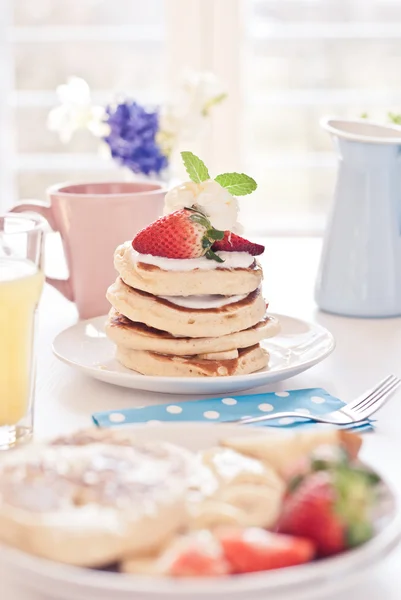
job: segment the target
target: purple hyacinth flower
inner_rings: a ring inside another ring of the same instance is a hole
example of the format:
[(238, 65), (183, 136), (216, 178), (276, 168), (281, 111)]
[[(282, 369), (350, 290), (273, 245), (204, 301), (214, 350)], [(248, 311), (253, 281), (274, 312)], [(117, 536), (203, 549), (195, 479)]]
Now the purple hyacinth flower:
[(156, 140), (156, 136), (159, 130), (159, 115), (157, 111), (147, 110), (134, 101), (127, 100), (114, 106), (108, 106), (106, 110), (108, 116), (106, 120), (110, 128), (110, 133), (104, 139), (109, 146), (113, 158), (136, 173), (141, 173), (147, 175), (153, 174), (158, 175), (168, 166), (168, 159), (162, 152)]

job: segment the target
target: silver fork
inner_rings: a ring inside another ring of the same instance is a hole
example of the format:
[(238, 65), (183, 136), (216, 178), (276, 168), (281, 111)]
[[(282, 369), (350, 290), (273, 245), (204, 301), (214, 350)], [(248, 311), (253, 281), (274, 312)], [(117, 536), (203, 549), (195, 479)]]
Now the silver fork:
[(374, 387), (366, 391), (360, 396), (340, 409), (321, 416), (309, 414), (302, 414), (301, 412), (293, 411), (276, 412), (258, 417), (244, 417), (240, 419), (225, 421), (230, 423), (249, 424), (288, 417), (301, 418), (316, 422), (340, 425), (345, 425), (359, 422), (364, 420), (371, 416), (385, 404), (401, 383), (400, 379), (394, 375), (389, 375)]

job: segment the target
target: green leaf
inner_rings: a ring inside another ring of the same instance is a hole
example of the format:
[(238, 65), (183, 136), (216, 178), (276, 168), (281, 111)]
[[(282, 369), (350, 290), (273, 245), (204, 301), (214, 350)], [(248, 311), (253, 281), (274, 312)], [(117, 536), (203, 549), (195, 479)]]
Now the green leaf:
[(224, 237), (224, 231), (220, 231), (213, 228), (211, 230), (210, 228), (207, 232), (208, 237), (212, 239), (212, 240), (216, 240), (218, 241), (223, 239)]
[(207, 168), (201, 159), (200, 159), (191, 152), (187, 151), (183, 151), (181, 154), (186, 170), (191, 180), (196, 183), (200, 183), (210, 178), (210, 176)]
[(219, 263), (223, 263), (225, 261), (222, 259), (215, 253), (210, 249), (205, 253), (206, 258), (211, 259), (209, 260), (214, 260)]
[(218, 175), (215, 179), (220, 185), (228, 190), (232, 195), (239, 196), (246, 195), (251, 193), (257, 189), (257, 185), (254, 179), (250, 177), (245, 174), (235, 173), (223, 173), (225, 174)]
[(388, 112), (388, 117), (391, 122), (397, 125), (401, 125), (401, 114), (391, 113), (393, 112)]
[(298, 474), (290, 479), (287, 485), (287, 491), (292, 494), (301, 484), (304, 481), (305, 477), (303, 474)]
[(208, 100), (204, 105), (201, 111), (202, 116), (206, 117), (209, 116), (211, 108), (216, 105), (220, 103), (227, 97), (227, 93), (223, 92)]
[(190, 220), (199, 224), (203, 226), (208, 229), (210, 227), (210, 223), (206, 217), (201, 214), (197, 213), (193, 213), (195, 214), (191, 215)]
[(204, 217), (207, 218), (207, 216), (201, 209), (198, 205), (195, 204), (190, 207), (186, 206), (185, 209), (186, 210), (196, 214), (199, 214)]
[(366, 542), (373, 537), (374, 532), (373, 527), (371, 523), (367, 521), (355, 521), (350, 524), (346, 533), (346, 538), (348, 547), (355, 547), (360, 545)]
[(202, 248), (207, 249), (208, 249), (212, 246), (213, 242), (214, 241), (207, 239), (209, 238), (204, 237), (202, 240)]

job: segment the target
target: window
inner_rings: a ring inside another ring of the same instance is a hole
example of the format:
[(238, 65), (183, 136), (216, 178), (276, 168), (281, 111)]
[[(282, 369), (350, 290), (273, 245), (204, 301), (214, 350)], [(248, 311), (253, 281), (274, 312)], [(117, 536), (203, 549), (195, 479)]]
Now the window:
[(9, 4), (8, 27), (2, 44), (4, 52), (3, 69), (8, 71), (8, 90), (3, 90), (2, 132), (7, 131), (7, 140), (2, 140), (1, 168), (2, 182), (1, 195), (3, 208), (19, 198), (44, 198), (45, 190), (50, 184), (67, 180), (107, 179), (119, 173), (113, 164), (100, 159), (97, 152), (98, 142), (87, 131), (80, 132), (66, 145), (61, 143), (56, 134), (46, 129), (47, 112), (57, 103), (56, 87), (72, 75), (83, 77), (94, 91), (94, 101), (101, 103), (111, 100), (114, 90), (127, 91), (142, 100), (151, 102), (162, 98), (165, 90), (166, 56), (166, 21), (163, 0), (69, 0), (65, 2), (50, 0), (36, 0), (30, 3), (23, 0), (1, 0)]
[(401, 91), (396, 84), (401, 65), (401, 2), (397, 0), (145, 0), (71, 0), (64, 2), (49, 0), (2, 0), (3, 13), (0, 28), (1, 59), (0, 135), (0, 207), (4, 209), (19, 198), (43, 198), (45, 189), (49, 184), (65, 180), (105, 179), (123, 175), (114, 165), (101, 159), (97, 153), (97, 141), (85, 132), (76, 135), (68, 145), (63, 145), (55, 134), (46, 130), (46, 115), (56, 101), (55, 87), (72, 75), (82, 76), (91, 85), (95, 102), (107, 102), (115, 91), (124, 91), (141, 100), (157, 103), (163, 101), (181, 69), (211, 70), (221, 77), (229, 92), (229, 99), (215, 111), (210, 130), (202, 148), (202, 155), (212, 171), (241, 169), (257, 178), (259, 188), (255, 194), (242, 200), (244, 209), (242, 219), (247, 228), (262, 233), (273, 229), (288, 232), (321, 230), (334, 184), (336, 161), (328, 135), (319, 128), (319, 118), (326, 114), (358, 118), (365, 111), (371, 118), (386, 120), (387, 111), (401, 111)]
[[(373, 119), (386, 120), (387, 111), (401, 112), (401, 89), (394, 74), (401, 69), (401, 2), (397, 0), (243, 0), (242, 84), (243, 96), (242, 143), (244, 168), (253, 172), (259, 184), (259, 195), (253, 200), (259, 213), (259, 227), (261, 231), (271, 224), (281, 229), (296, 231), (300, 228), (308, 231), (322, 228), (335, 181), (336, 161), (329, 136), (319, 128), (319, 120), (324, 114), (358, 118), (365, 112)], [(247, 226), (252, 224), (253, 214), (247, 213)]]

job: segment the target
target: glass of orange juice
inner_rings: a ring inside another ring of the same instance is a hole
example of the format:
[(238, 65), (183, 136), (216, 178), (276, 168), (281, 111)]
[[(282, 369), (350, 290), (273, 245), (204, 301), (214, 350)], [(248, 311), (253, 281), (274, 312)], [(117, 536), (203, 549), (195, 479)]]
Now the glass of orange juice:
[(44, 229), (42, 220), (36, 217), (10, 215), (0, 216), (0, 449), (6, 449), (31, 438), (33, 431), (33, 420), (35, 373), (34, 349), (36, 313), (44, 282), (42, 266)]

